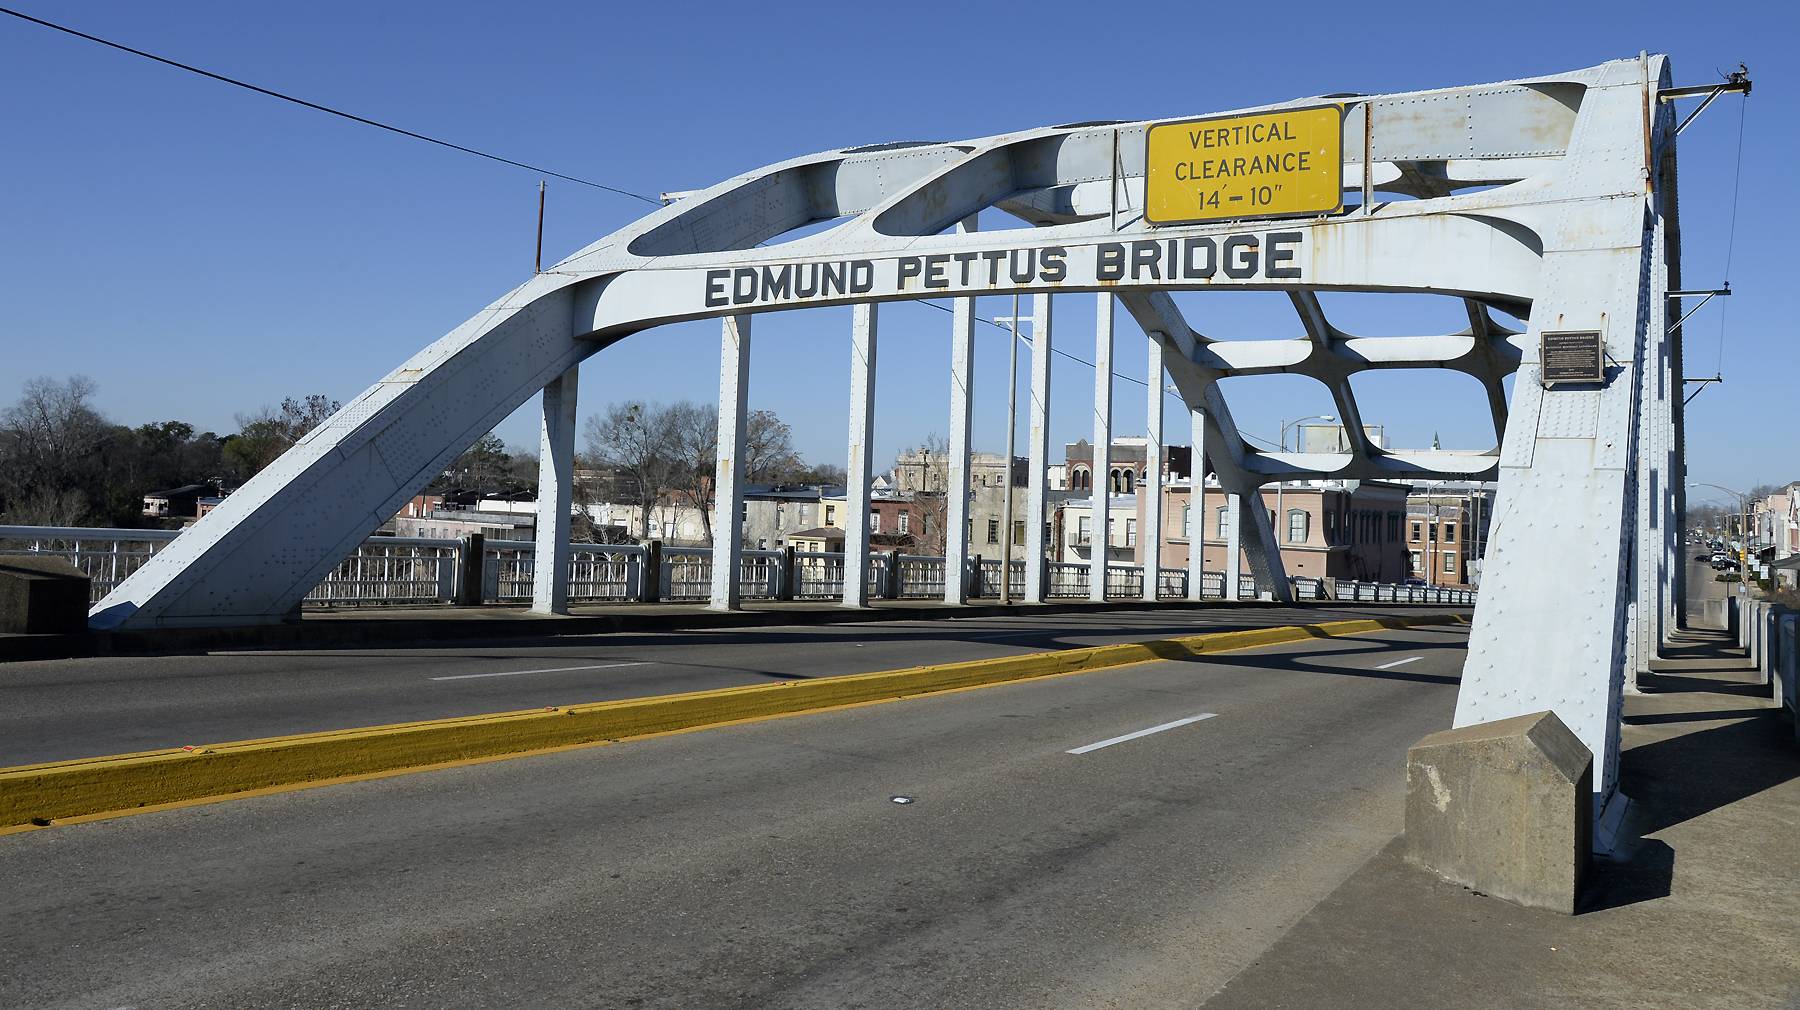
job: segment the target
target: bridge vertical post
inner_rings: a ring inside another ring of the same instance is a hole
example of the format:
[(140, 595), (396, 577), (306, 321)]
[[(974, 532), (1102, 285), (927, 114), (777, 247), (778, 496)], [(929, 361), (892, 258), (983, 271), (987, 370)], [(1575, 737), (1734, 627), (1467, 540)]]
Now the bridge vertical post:
[(1223, 571), (1223, 598), (1228, 601), (1236, 601), (1240, 595), (1242, 540), (1241, 533), (1243, 505), (1243, 496), (1230, 488), (1224, 487), (1222, 482), (1222, 490), (1226, 509), (1225, 560)]
[[(1680, 373), (1671, 373), (1670, 337), (1666, 328), (1667, 297), (1651, 297), (1645, 306), (1645, 350), (1638, 378), (1636, 503), (1635, 592), (1630, 612), (1629, 660), (1623, 672), (1623, 691), (1637, 694), (1639, 676), (1650, 671), (1649, 663), (1658, 656), (1664, 635), (1672, 546), (1669, 541), (1672, 524), (1667, 504), (1670, 500), (1672, 425), (1669, 400), (1681, 394), (1673, 385)], [(1660, 223), (1651, 246), (1651, 276), (1666, 275)]]
[(1090, 558), (1090, 600), (1103, 603), (1106, 598), (1106, 571), (1110, 524), (1110, 482), (1108, 478), (1112, 437), (1112, 357), (1114, 341), (1115, 300), (1112, 294), (1102, 291), (1097, 297), (1095, 364), (1093, 455), (1089, 472), (1091, 489)]
[(1162, 540), (1163, 437), (1164, 405), (1163, 383), (1164, 373), (1164, 343), (1154, 333), (1148, 340), (1147, 387), (1147, 428), (1145, 472), (1138, 492), (1144, 504), (1142, 511), (1143, 519), (1138, 538), (1143, 568), (1143, 599), (1154, 602), (1158, 597)]
[[(968, 602), (969, 512), (969, 460), (972, 448), (971, 419), (973, 396), (973, 340), (975, 320), (975, 301), (973, 297), (959, 297), (952, 300), (951, 368), (950, 373), (950, 431), (947, 450), (946, 520), (944, 602), (953, 605), (962, 605)], [(959, 234), (977, 231), (978, 217), (972, 216), (957, 225)]]
[(746, 437), (748, 375), (751, 344), (751, 316), (731, 315), (722, 318), (715, 478), (714, 491), (715, 512), (709, 610), (730, 611), (740, 610), (740, 578), (743, 542), (744, 456)]
[(876, 369), (878, 305), (866, 302), (853, 305), (846, 495), (845, 556), (842, 606), (859, 608), (868, 606), (867, 568), (868, 564), (870, 489)]
[(457, 555), (458, 569), (456, 603), (462, 606), (479, 606), (485, 601), (486, 575), (485, 539), (483, 534), (476, 532), (460, 536)]
[(1205, 494), (1205, 413), (1197, 408), (1190, 408), (1191, 448), (1189, 509), (1186, 533), (1189, 545), (1187, 599), (1198, 603), (1203, 597), (1204, 569), (1204, 545), (1206, 525)]
[[(1543, 254), (1543, 286), (1534, 303), (1501, 454), (1499, 491), (1482, 588), (1482, 603), (1471, 631), (1454, 724), (1460, 727), (1551, 709), (1593, 753), (1596, 812), (1607, 809), (1617, 784), (1619, 723), (1624, 670), (1629, 661), (1628, 607), (1636, 592), (1629, 554), (1637, 535), (1635, 520), (1637, 401), (1643, 370), (1655, 366), (1645, 353), (1649, 306), (1664, 295), (1648, 244), (1660, 237), (1662, 224), (1642, 200), (1617, 200), (1585, 210), (1580, 226), (1552, 232)], [(1544, 330), (1599, 332), (1610, 368), (1600, 384), (1544, 388), (1540, 341)], [(1641, 169), (1627, 164), (1593, 185), (1642, 187)], [(1632, 103), (1615, 114), (1636, 115), (1639, 94), (1607, 96), (1607, 102)]]
[(573, 462), (577, 413), (578, 367), (572, 367), (543, 388), (541, 396), (539, 482), (536, 506), (533, 586), (531, 611), (538, 614), (557, 615), (568, 614), (568, 585), (571, 556), (570, 532), (573, 507)]
[(1048, 448), (1048, 414), (1052, 336), (1052, 296), (1046, 293), (1033, 295), (1033, 320), (1031, 354), (1031, 385), (1030, 426), (1028, 448), (1029, 466), (1024, 599), (1029, 602), (1043, 603), (1047, 594), (1047, 547), (1046, 524)]

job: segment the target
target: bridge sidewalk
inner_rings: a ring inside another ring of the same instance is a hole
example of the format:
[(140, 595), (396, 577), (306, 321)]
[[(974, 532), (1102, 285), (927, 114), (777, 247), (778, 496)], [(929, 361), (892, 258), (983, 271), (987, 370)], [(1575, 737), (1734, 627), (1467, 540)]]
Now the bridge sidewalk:
[(1729, 669), (1733, 656), (1722, 634), (1701, 632), (1642, 682), (1644, 694), (1627, 697), (1620, 786), (1633, 801), (1620, 853), (1599, 865), (1580, 914), (1570, 917), (1515, 906), (1441, 881), (1404, 863), (1400, 839), (1358, 870), (1256, 961), (1203, 1005), (1211, 1009), (1284, 1007), (1677, 1006), (1703, 1008), (1800, 1006), (1800, 755), (1784, 717), (1746, 671)]

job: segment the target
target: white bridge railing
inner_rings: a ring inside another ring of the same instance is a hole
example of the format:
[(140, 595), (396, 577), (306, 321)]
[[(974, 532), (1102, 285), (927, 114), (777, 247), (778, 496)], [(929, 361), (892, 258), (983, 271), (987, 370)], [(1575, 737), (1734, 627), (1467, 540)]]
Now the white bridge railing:
[[(312, 607), (350, 607), (490, 602), (523, 603), (532, 597), (536, 545), (527, 541), (374, 536), (343, 561), (305, 599)], [(568, 589), (571, 602), (674, 602), (707, 600), (711, 594), (712, 549), (651, 544), (643, 545), (572, 544)], [(90, 577), (92, 599), (97, 602), (177, 535), (179, 531), (60, 527), (0, 526), (0, 556), (33, 554), (63, 557)], [(784, 550), (745, 550), (738, 575), (741, 595), (746, 600), (831, 600), (843, 598), (845, 555)], [(1476, 591), (1457, 587), (1414, 586), (1296, 577), (1291, 580), (1296, 600), (1473, 605)], [(947, 575), (946, 558), (888, 552), (871, 554), (865, 575), (871, 599), (942, 599)], [(1054, 599), (1089, 599), (1091, 571), (1089, 564), (1053, 562), (1047, 566), (1047, 597)], [(975, 556), (962, 574), (973, 599), (999, 599), (1001, 561)], [(1142, 599), (1145, 573), (1141, 565), (1107, 565), (1107, 599)], [(1186, 598), (1188, 571), (1161, 567), (1157, 576), (1157, 599)], [(1203, 572), (1202, 599), (1223, 599), (1224, 573)], [(1018, 559), (1009, 566), (1012, 598), (1024, 597), (1026, 565)], [(1237, 598), (1254, 599), (1258, 594), (1253, 576), (1241, 575)]]

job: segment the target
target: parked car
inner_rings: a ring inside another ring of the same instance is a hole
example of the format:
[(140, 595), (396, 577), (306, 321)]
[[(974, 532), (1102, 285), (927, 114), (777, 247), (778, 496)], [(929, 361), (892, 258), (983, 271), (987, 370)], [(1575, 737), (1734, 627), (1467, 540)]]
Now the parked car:
[(1410, 577), (1403, 580), (1402, 585), (1409, 587), (1423, 587), (1427, 585), (1424, 579), (1416, 577)]

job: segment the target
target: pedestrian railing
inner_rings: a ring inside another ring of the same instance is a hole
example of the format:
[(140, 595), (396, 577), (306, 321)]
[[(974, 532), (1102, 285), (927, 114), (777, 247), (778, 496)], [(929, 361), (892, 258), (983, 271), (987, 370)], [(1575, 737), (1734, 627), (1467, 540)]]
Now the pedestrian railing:
[[(338, 564), (305, 598), (311, 607), (352, 607), (444, 603), (477, 598), (485, 602), (522, 603), (533, 597), (536, 545), (530, 541), (375, 536)], [(655, 542), (645, 545), (571, 544), (567, 595), (571, 602), (678, 602), (710, 599), (714, 556), (711, 547), (669, 547)], [(62, 527), (0, 526), (0, 556), (25, 554), (63, 557), (90, 577), (91, 600), (98, 601), (178, 536), (179, 531)], [(740, 597), (751, 600), (836, 600), (844, 595), (845, 555), (783, 550), (743, 550), (738, 575)], [(864, 575), (871, 599), (942, 599), (949, 571), (945, 557), (878, 552), (869, 555)], [(1293, 577), (1295, 599), (1381, 603), (1474, 604), (1476, 593), (1470, 589)], [(1090, 597), (1091, 564), (1050, 562), (1045, 569), (1047, 599), (1085, 599)], [(961, 574), (971, 599), (999, 598), (1001, 561), (975, 557)], [(1145, 574), (1143, 566), (1110, 564), (1106, 568), (1107, 599), (1143, 599)], [(1188, 594), (1188, 571), (1162, 567), (1157, 571), (1156, 598), (1181, 599)], [(1225, 573), (1202, 572), (1201, 599), (1224, 598)], [(1022, 558), (1010, 565), (1011, 598), (1024, 599), (1027, 567)], [(1240, 573), (1237, 597), (1250, 600), (1260, 594), (1253, 575)], [(463, 579), (479, 578), (479, 595), (463, 593)]]
[(1332, 598), (1341, 602), (1415, 603), (1461, 605), (1474, 605), (1478, 592), (1473, 589), (1337, 580), (1335, 584), (1335, 595), (1327, 596), (1322, 589), (1319, 598)]
[[(319, 606), (407, 605), (453, 600), (458, 560), (457, 542), (423, 538), (383, 538), (380, 542), (369, 541), (344, 560), (306, 597), (306, 603)], [(527, 577), (526, 596), (531, 591)]]

